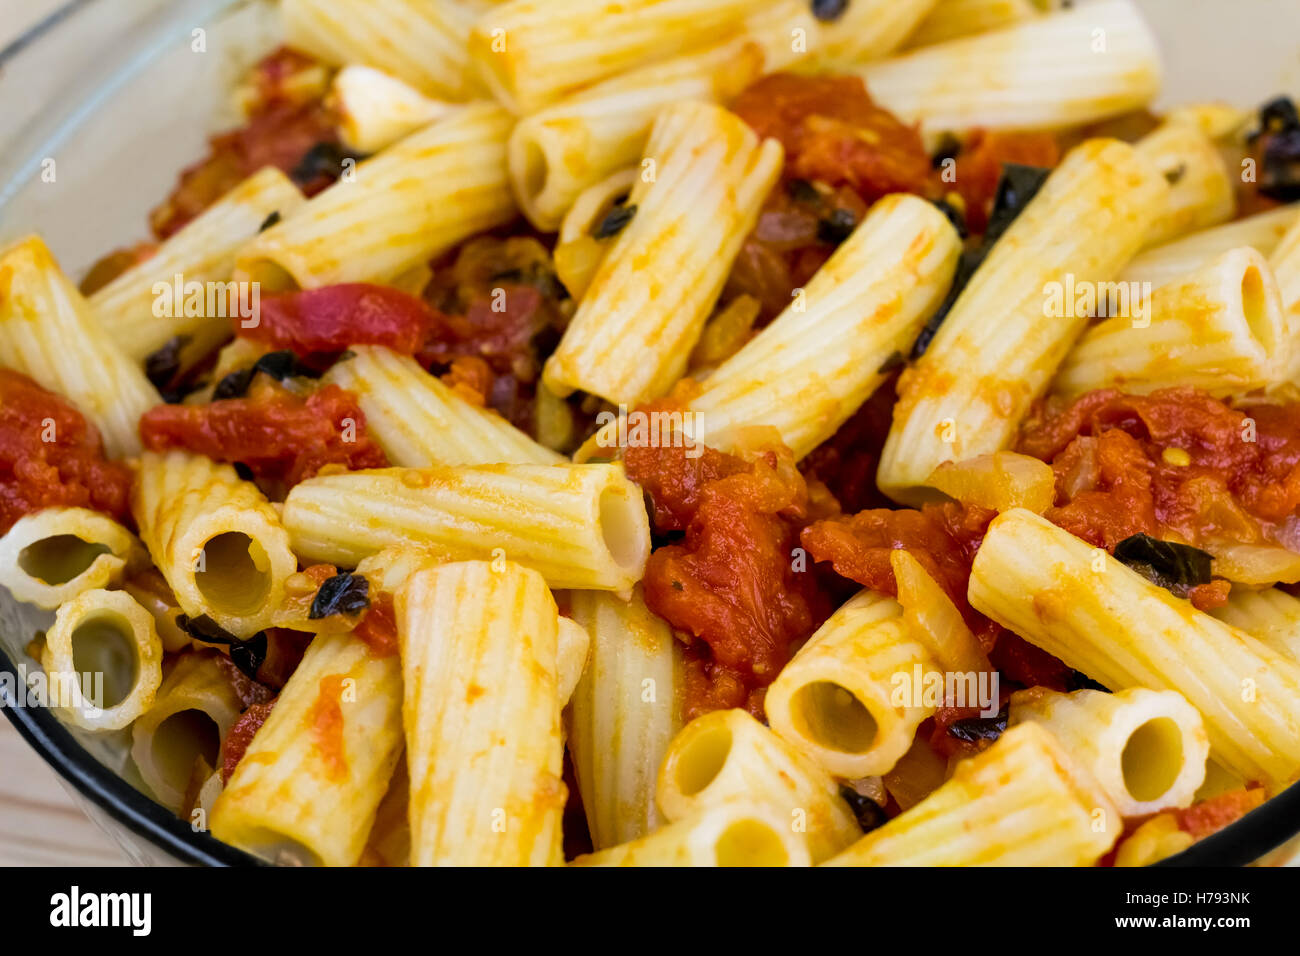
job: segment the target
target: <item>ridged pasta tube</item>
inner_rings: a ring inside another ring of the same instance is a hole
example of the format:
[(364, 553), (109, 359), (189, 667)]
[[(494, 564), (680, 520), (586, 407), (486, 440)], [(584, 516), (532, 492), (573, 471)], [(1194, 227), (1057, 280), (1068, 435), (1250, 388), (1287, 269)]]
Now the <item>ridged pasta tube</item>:
[(16, 599), (49, 610), (89, 589), (107, 587), (119, 583), (127, 569), (144, 558), (144, 550), (139, 541), (120, 524), (100, 512), (78, 507), (51, 507), (21, 517), (0, 540), (0, 582)]
[(323, 379), (355, 394), (366, 417), (367, 431), (394, 465), (406, 467), (508, 463), (556, 464), (565, 459), (532, 439), (495, 412), (469, 402), (419, 366), (414, 359), (378, 346), (354, 346), (350, 356), (335, 364)]
[(1202, 715), (1215, 759), (1245, 780), (1278, 785), (1290, 780), (1300, 767), (1300, 667), (1252, 637), (1192, 607), (1113, 558), (1034, 514), (1016, 509), (994, 518), (974, 559), (968, 599), (974, 608), (1115, 692), (1131, 687), (1179, 691)]
[(1294, 203), (1199, 231), (1175, 240), (1145, 250), (1131, 260), (1118, 277), (1118, 282), (1130, 284), (1150, 283), (1152, 288), (1158, 288), (1203, 268), (1222, 254), (1243, 246), (1251, 247), (1266, 257), (1272, 256), (1290, 227), (1300, 220), (1300, 203)]
[(925, 704), (922, 689), (926, 674), (939, 669), (927, 651), (907, 630), (898, 601), (865, 589), (840, 608), (808, 641), (780, 673), (765, 696), (765, 708), (773, 731), (833, 775), (851, 778), (880, 775), (888, 771), (908, 749), (919, 724), (937, 709)]
[(496, 558), (515, 561), (542, 573), (551, 587), (624, 590), (641, 578), (650, 548), (648, 520), (640, 487), (628, 480), (620, 464), (606, 465), (498, 465), (412, 469), (394, 468), (317, 477), (300, 483), (288, 495), (281, 514), (296, 553), (304, 559), (353, 567), (368, 555), (398, 545), (435, 551), (450, 559)]
[[(1132, 147), (1117, 140), (1089, 140), (1072, 150), (989, 253), (955, 303), (923, 356), (899, 380), (899, 399), (877, 473), (880, 489), (897, 500), (914, 503), (936, 497), (927, 480), (936, 467), (946, 461), (960, 461), (1006, 448), (1030, 405), (1042, 392), (1089, 317), (1064, 290), (1100, 286), (1111, 279), (1139, 248), (1142, 238), (1167, 201), (1168, 184)], [(1052, 290), (1060, 291), (1060, 302), (1053, 303)]]
[(832, 866), (1088, 866), (1105, 854), (1121, 834), (1121, 820), (1102, 789), (1047, 730), (1033, 723), (1009, 729), (988, 750), (958, 763), (950, 779), (921, 802), (869, 834), (828, 863)]
[(94, 589), (85, 591), (60, 606), (46, 636), (40, 660), (49, 680), (50, 705), (65, 719), (76, 726), (95, 732), (121, 730), (151, 707), (161, 680), (162, 648), (151, 615), (124, 592)]
[(397, 595), (396, 606), (405, 687), (403, 711), (410, 779), (411, 864), (416, 866), (449, 865), (485, 866), (557, 865), (563, 862), (561, 821), (567, 793), (561, 779), (563, 752), (560, 691), (557, 670), (558, 611), (544, 580), (535, 572), (506, 561), (500, 569), (485, 561), (451, 563), (417, 572)]
[(920, 123), (925, 132), (961, 131), (977, 127), (992, 129), (1058, 128), (1076, 126), (1142, 107), (1153, 99), (1160, 87), (1162, 69), (1155, 37), (1129, 0), (1099, 0), (1076, 9), (1026, 21), (992, 32), (966, 37), (867, 65), (860, 71), (874, 99), (909, 123)]
[(693, 720), (672, 741), (665, 756), (657, 787), (658, 801), (668, 820), (683, 820), (703, 809), (732, 799), (747, 798), (769, 805), (783, 816), (794, 831), (805, 836), (813, 864), (822, 862), (857, 840), (863, 832), (830, 775), (743, 710), (735, 709), (710, 712)]
[[(238, 250), (255, 236), (270, 215), (290, 216), (306, 201), (295, 184), (280, 170), (268, 166), (244, 180), (162, 244), (152, 256), (118, 276), (91, 296), (89, 301), (105, 330), (133, 360), (140, 362), (177, 336), (187, 339), (179, 353), (188, 364), (212, 352), (224, 340), (230, 337), (233, 319), (239, 317), (233, 297), (242, 293), (230, 280)], [(155, 286), (173, 287), (178, 275), (183, 278), (183, 287), (192, 283), (205, 283), (203, 308), (195, 313), (171, 294), (170, 308), (159, 309), (160, 298)], [(222, 284), (215, 314), (209, 314), (206, 284)]]
[(41, 238), (30, 236), (0, 249), (0, 365), (27, 375), (43, 387), (69, 399), (100, 434), (109, 457), (125, 457), (141, 451), (138, 424), (141, 415), (162, 400), (141, 369), (123, 349), (115, 335), (97, 319), (95, 311), (60, 268)]
[(543, 381), (554, 394), (564, 396), (578, 389), (630, 406), (664, 395), (685, 370), (687, 360), (722, 289), (734, 258), (756, 221), (761, 205), (782, 170), (782, 148), (775, 140), (762, 141), (739, 117), (709, 103), (682, 103), (665, 108), (656, 119), (646, 151), (647, 163), (625, 206), (635, 213), (602, 261), (560, 343), (544, 367)]
[(1114, 693), (1086, 689), (1065, 695), (1040, 688), (1017, 692), (1011, 699), (1009, 726), (1027, 722), (1038, 723), (1051, 732), (1077, 761), (1089, 770), (1122, 817), (1142, 816), (1165, 808), (1190, 806), (1205, 777), (1209, 743), (1201, 716), (1180, 693), (1134, 687)]
[(1190, 386), (1222, 396), (1246, 392), (1282, 381), (1294, 343), (1289, 340), (1278, 285), (1264, 257), (1254, 249), (1242, 247), (1226, 253), (1203, 268), (1156, 290), (1145, 304), (1150, 313), (1141, 320), (1125, 315), (1114, 316), (1089, 329), (1075, 344), (1053, 380), (1053, 390), (1071, 396), (1099, 388), (1116, 387), (1131, 393), (1145, 393), (1166, 387)]
[(350, 282), (391, 280), (469, 237), (507, 222), (516, 212), (507, 180), (505, 145), (513, 122), (507, 112), (494, 104), (475, 104), (461, 107), (365, 161), (291, 215), (245, 244), (237, 258), (235, 279), (259, 282), (262, 293)]
[(593, 843), (597, 850), (643, 837), (663, 821), (654, 800), (656, 776), (669, 743), (680, 726), (680, 650), (668, 624), (648, 609), (638, 586), (628, 601), (607, 592), (573, 591), (566, 594), (571, 616), (591, 634), (591, 659), (572, 699), (568, 720), (568, 744)]
[(708, 807), (687, 818), (661, 828), (637, 840), (577, 858), (572, 866), (709, 867), (759, 867), (810, 866), (808, 847), (778, 810), (751, 800), (733, 800)]
[(198, 652), (181, 655), (160, 685), (153, 704), (132, 725), (132, 758), (142, 777), (159, 802), (179, 813), (196, 764), (200, 760), (210, 767), (217, 766), (220, 745), (243, 708), (232, 683), (214, 653)]
[(218, 839), (274, 862), (301, 865), (352, 866), (359, 860), (379, 806), (402, 751), (402, 673), (397, 655), (375, 656), (365, 643), (347, 634), (320, 634), (313, 640), (216, 801), (211, 814), (211, 831)]
[(276, 511), (253, 483), (240, 479), (232, 466), (181, 451), (142, 454), (131, 494), (131, 508), (143, 540), (183, 611), (191, 617), (206, 615), (236, 637), (247, 637), (269, 625), (284, 597), (284, 581), (297, 570), (297, 561)]

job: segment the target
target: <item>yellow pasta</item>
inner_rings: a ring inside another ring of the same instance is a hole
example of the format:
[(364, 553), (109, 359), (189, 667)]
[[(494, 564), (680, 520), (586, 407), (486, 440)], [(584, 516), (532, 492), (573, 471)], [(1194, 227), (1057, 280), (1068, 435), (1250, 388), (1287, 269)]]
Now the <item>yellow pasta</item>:
[(934, 498), (928, 477), (944, 461), (960, 461), (1006, 448), (1033, 400), (1040, 395), (1089, 316), (1079, 305), (1080, 296), (1090, 289), (1094, 297), (1140, 246), (1141, 239), (1168, 199), (1168, 184), (1132, 147), (1114, 140), (1089, 140), (1070, 152), (991, 251), (957, 299), (924, 355), (899, 380), (899, 398), (877, 476), (880, 489), (897, 500), (914, 503)]
[(793, 831), (805, 836), (814, 865), (832, 856), (861, 837), (861, 829), (830, 775), (759, 723), (748, 711), (736, 709), (711, 712), (693, 720), (673, 739), (664, 758), (657, 789), (659, 803), (669, 821), (685, 819), (707, 807), (735, 799), (748, 798), (771, 806), (787, 818)]
[(0, 539), (0, 584), (8, 589), (15, 599), (52, 610), (85, 590), (116, 585), (130, 568), (142, 562), (143, 548), (134, 535), (103, 513), (77, 507), (52, 507), (31, 513), (19, 519)]
[(232, 466), (180, 451), (162, 454), (151, 452), (142, 455), (131, 494), (131, 509), (140, 530), (140, 536), (172, 590), (181, 609), (192, 618), (205, 615), (236, 637), (247, 637), (269, 625), (283, 599), (285, 580), (297, 570), (297, 562), (277, 513), (255, 485), (239, 478)]
[(208, 767), (217, 767), (220, 746), (243, 707), (230, 678), (213, 652), (200, 652), (180, 655), (160, 685), (154, 703), (132, 725), (132, 758), (142, 777), (159, 802), (179, 813), (197, 762)]
[(852, 778), (883, 774), (906, 752), (919, 724), (934, 713), (936, 706), (924, 703), (925, 674), (939, 669), (927, 650), (908, 632), (897, 600), (865, 590), (843, 605), (808, 641), (779, 674), (765, 696), (765, 709), (773, 731), (834, 775)]
[(453, 108), (447, 102), (430, 98), (387, 73), (372, 66), (354, 65), (343, 67), (334, 77), (331, 88), (331, 102), (337, 113), (339, 133), (344, 144), (357, 152), (369, 154), (383, 149), (447, 114)]
[(281, 0), (281, 16), (288, 45), (335, 65), (359, 64), (383, 69), (428, 95), (457, 99), (469, 99), (482, 89), (469, 66), (467, 42), (473, 20), (488, 5), (480, 0)]
[(640, 488), (627, 479), (620, 465), (499, 465), (413, 469), (396, 468), (317, 477), (296, 485), (284, 503), (283, 520), (300, 558), (354, 567), (368, 555), (399, 545), (433, 550), (457, 559), (477, 558), (515, 561), (542, 573), (550, 586), (624, 590), (640, 579), (650, 550), (648, 521)]
[(665, 59), (681, 51), (683, 45), (701, 47), (730, 36), (751, 10), (753, 0), (626, 0), (617, 4), (599, 0), (509, 0), (482, 15), (470, 33), (469, 50), (473, 63), (494, 97), (518, 115), (528, 115), (584, 86), (636, 67)]
[(1133, 394), (1176, 386), (1194, 387), (1222, 396), (1238, 394), (1282, 381), (1295, 343), (1289, 340), (1278, 285), (1264, 257), (1247, 246), (1227, 252), (1203, 268), (1151, 293), (1141, 319), (1121, 314), (1092, 327), (1077, 341), (1052, 382), (1054, 390), (1070, 395), (1115, 386)]
[(677, 866), (746, 867), (809, 866), (810, 858), (806, 842), (798, 837), (779, 811), (751, 800), (733, 800), (708, 807), (691, 816), (657, 830), (639, 839), (577, 858), (573, 866), (627, 866), (660, 867)]
[(644, 837), (662, 821), (655, 803), (655, 781), (667, 747), (680, 726), (681, 667), (679, 646), (667, 624), (646, 607), (639, 586), (628, 600), (601, 591), (572, 591), (567, 596), (571, 616), (591, 634), (591, 661), (574, 694), (568, 717), (569, 748), (593, 843), (598, 850)]
[(341, 178), (298, 210), (245, 245), (237, 256), (235, 279), (258, 282), (262, 293), (359, 281), (383, 282), (392, 280), (472, 235), (505, 223), (516, 214), (506, 175), (505, 143), (513, 122), (504, 110), (486, 103), (460, 107), (342, 174)]
[(345, 634), (321, 634), (314, 639), (216, 801), (211, 814), (211, 831), (216, 838), (276, 863), (302, 865), (349, 866), (357, 863), (402, 750), (402, 673), (397, 656), (375, 656), (364, 642)]
[(1088, 866), (1106, 853), (1121, 833), (1119, 814), (1098, 785), (1050, 733), (1034, 723), (1009, 729), (985, 752), (960, 762), (949, 781), (921, 802), (866, 836), (827, 864), (835, 866)]
[(1032, 721), (1049, 730), (1074, 758), (1089, 770), (1122, 817), (1142, 816), (1169, 807), (1188, 807), (1205, 778), (1209, 744), (1201, 717), (1180, 693), (1133, 687), (1113, 694), (1095, 690), (1082, 690), (1066, 695), (1039, 688), (1018, 692), (1011, 697), (1009, 726)]
[(355, 394), (366, 417), (367, 431), (394, 465), (406, 467), (508, 463), (555, 464), (565, 459), (537, 442), (493, 411), (471, 403), (420, 367), (415, 360), (379, 346), (354, 346), (347, 357), (334, 365), (323, 379)]
[(1300, 769), (1300, 667), (1249, 635), (1215, 619), (1149, 581), (1106, 554), (1032, 513), (1017, 510), (1004, 513), (992, 521), (973, 565), (968, 594), (973, 607), (1115, 692), (1132, 687), (1179, 691), (1202, 715), (1215, 759), (1246, 780), (1281, 785)]
[(1236, 212), (1235, 185), (1217, 145), (1209, 135), (1193, 122), (1180, 119), (1166, 122), (1135, 145), (1140, 156), (1154, 164), (1170, 185), (1169, 198), (1165, 209), (1152, 225), (1145, 239), (1145, 246), (1155, 246), (1194, 232), (1218, 225), (1232, 219)]
[(561, 777), (563, 751), (557, 662), (557, 609), (544, 580), (535, 572), (506, 561), (501, 568), (477, 561), (448, 564), (416, 572), (397, 595), (396, 605), (405, 690), (403, 712), (410, 779), (411, 864), (416, 865), (554, 865), (562, 862), (561, 821), (566, 793)]
[(871, 64), (859, 70), (874, 98), (907, 122), (919, 122), (925, 132), (961, 131), (977, 127), (992, 129), (1054, 128), (1080, 125), (1145, 106), (1159, 91), (1162, 69), (1154, 36), (1129, 0), (1099, 0), (1076, 9), (1024, 21), (999, 30), (958, 39)]
[(49, 683), (50, 704), (67, 721), (86, 730), (99, 732), (121, 730), (152, 705), (161, 680), (162, 649), (151, 615), (124, 592), (93, 589), (80, 594), (61, 605), (47, 634), (40, 659)]
[(34, 235), (0, 248), (0, 365), (27, 375), (43, 387), (67, 397), (100, 433), (110, 457), (125, 457), (141, 451), (137, 422), (142, 414), (162, 401), (156, 390), (122, 348), (116, 337), (97, 318), (93, 308), (64, 274), (43, 241)]
[(252, 291), (230, 281), (237, 251), (254, 236), (273, 213), (288, 218), (306, 201), (289, 177), (273, 167), (266, 167), (242, 182), (168, 239), (149, 258), (126, 271), (92, 295), (89, 300), (101, 324), (128, 355), (139, 363), (177, 336), (184, 342), (179, 354), (184, 365), (192, 365), (230, 337), (234, 323), (250, 322), (260, 299), (252, 299)]
[(664, 394), (683, 373), (690, 353), (699, 337), (743, 241), (755, 224), (761, 204), (781, 171), (782, 147), (774, 140), (762, 142), (742, 120), (719, 107), (700, 103), (684, 103), (666, 108), (655, 121), (641, 175), (624, 207), (633, 214), (601, 263), (558, 347), (545, 364), (543, 382), (560, 397), (579, 389), (629, 407)]

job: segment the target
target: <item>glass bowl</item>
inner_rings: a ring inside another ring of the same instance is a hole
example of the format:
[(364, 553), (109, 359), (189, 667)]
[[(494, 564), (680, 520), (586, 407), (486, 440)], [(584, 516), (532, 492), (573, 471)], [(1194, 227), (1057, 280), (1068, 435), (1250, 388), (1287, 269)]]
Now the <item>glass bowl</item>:
[[(239, 73), (279, 42), (276, 10), (268, 0), (73, 0), (0, 52), (0, 242), (33, 232), (42, 234), (66, 270), (76, 277), (105, 252), (146, 237), (148, 211), (170, 192), (179, 171), (205, 154), (207, 135), (234, 122), (228, 95)], [(129, 736), (88, 734), (65, 726), (44, 708), (20, 706), (21, 672), (40, 669), (24, 649), (36, 632), (48, 626), (53, 616), (17, 603), (0, 587), (0, 706), (19, 732), (55, 770), (86, 812), (139, 864), (255, 865), (262, 862), (195, 829), (149, 798), (128, 754)], [(1166, 67), (1165, 89), (1158, 106), (1200, 99), (1254, 106), (1279, 92), (1300, 92), (1300, 5), (1293, 0), (1136, 0), (1162, 41)], [(1300, 787), (1299, 783), (1244, 818), (1159, 865), (1222, 866), (1300, 862)], [(41, 175), (53, 159), (53, 183)]]

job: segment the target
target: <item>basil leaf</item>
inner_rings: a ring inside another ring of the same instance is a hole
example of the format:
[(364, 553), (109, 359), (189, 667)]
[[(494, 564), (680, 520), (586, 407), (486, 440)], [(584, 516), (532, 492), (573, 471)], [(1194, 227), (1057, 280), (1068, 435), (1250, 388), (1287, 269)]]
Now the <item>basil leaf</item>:
[(1212, 581), (1212, 555), (1195, 547), (1161, 540), (1140, 532), (1123, 540), (1114, 548), (1114, 557), (1151, 581), (1179, 597), (1186, 598), (1193, 587)]
[(367, 608), (370, 603), (368, 594), (369, 584), (365, 577), (351, 572), (340, 572), (322, 583), (314, 598), (308, 616), (311, 621), (338, 614), (355, 614)]

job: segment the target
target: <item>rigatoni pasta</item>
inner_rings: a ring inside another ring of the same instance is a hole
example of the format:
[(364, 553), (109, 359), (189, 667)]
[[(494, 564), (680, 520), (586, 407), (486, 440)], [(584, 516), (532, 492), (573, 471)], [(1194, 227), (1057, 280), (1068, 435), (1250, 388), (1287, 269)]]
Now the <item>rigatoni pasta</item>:
[(659, 803), (669, 821), (687, 818), (703, 808), (746, 797), (766, 804), (788, 817), (793, 832), (805, 834), (813, 864), (820, 863), (859, 838), (861, 830), (830, 775), (740, 709), (714, 711), (695, 719), (674, 738), (664, 758), (657, 789)]
[(402, 673), (397, 656), (374, 654), (367, 644), (348, 634), (321, 634), (314, 639), (216, 801), (210, 820), (212, 833), (221, 840), (276, 862), (298, 865), (350, 866), (357, 863), (402, 749)]
[[(179, 354), (192, 363), (208, 354), (229, 336), (236, 323), (253, 321), (251, 290), (242, 290), (230, 280), (237, 251), (250, 240), (273, 214), (288, 218), (306, 201), (294, 183), (275, 167), (267, 167), (245, 180), (160, 246), (151, 257), (123, 273), (89, 298), (102, 326), (132, 359), (140, 362), (178, 336), (183, 343)], [(191, 302), (197, 287), (200, 302)]]
[(437, 550), (452, 557), (511, 560), (541, 572), (552, 587), (622, 590), (631, 587), (641, 576), (650, 547), (648, 524), (640, 489), (627, 479), (620, 465), (495, 465), (453, 468), (391, 469), (316, 477), (294, 487), (285, 503), (282, 516), (296, 553), (309, 559), (355, 567), (363, 558), (389, 547), (400, 545)]
[(205, 767), (209, 775), (218, 768), (221, 743), (244, 708), (231, 680), (213, 652), (196, 652), (180, 656), (159, 686), (154, 702), (132, 725), (132, 759), (144, 780), (159, 801), (177, 813), (183, 810), (183, 801), (193, 781), (196, 768)]
[(379, 346), (356, 346), (349, 357), (335, 364), (324, 380), (343, 387), (357, 396), (369, 430), (392, 464), (405, 467), (507, 463), (554, 464), (564, 460), (560, 455), (544, 447), (491, 410), (472, 404), (419, 366), (415, 360)]
[(1040, 395), (1088, 318), (1067, 290), (1107, 283), (1137, 250), (1148, 228), (1167, 203), (1168, 187), (1161, 175), (1130, 146), (1114, 140), (1089, 140), (1071, 152), (994, 247), (955, 303), (924, 355), (899, 381), (899, 399), (878, 472), (879, 487), (897, 500), (912, 502), (932, 496), (926, 486), (931, 472), (944, 461), (957, 461), (1005, 449), (1033, 399)]
[(487, 561), (450, 563), (415, 573), (398, 593), (396, 609), (403, 664), (403, 713), (410, 784), (411, 865), (553, 865), (561, 863), (561, 820), (565, 799), (562, 769), (561, 699), (557, 671), (557, 609), (541, 575), (508, 561), (498, 568)]
[(332, 103), (338, 112), (340, 133), (346, 145), (359, 152), (368, 154), (376, 152), (428, 125), (447, 113), (452, 107), (446, 102), (429, 98), (391, 75), (372, 67), (354, 64), (343, 68), (335, 75), (331, 90)]
[(614, 5), (595, 0), (512, 0), (483, 13), (469, 37), (469, 51), (477, 72), (497, 100), (520, 116), (530, 114), (572, 91), (637, 66), (664, 59), (681, 50), (683, 37), (689, 37), (689, 45), (700, 46), (729, 36), (751, 10), (750, 0), (628, 0)]
[(1093, 864), (1120, 837), (1121, 825), (1117, 811), (1096, 782), (1048, 731), (1032, 723), (1009, 730), (983, 754), (961, 762), (948, 782), (916, 806), (866, 836), (827, 864), (833, 866), (1085, 866)]
[(147, 452), (141, 458), (130, 504), (143, 541), (166, 579), (183, 611), (191, 617), (207, 616), (235, 637), (247, 637), (269, 625), (284, 596), (284, 581), (298, 569), (288, 536), (276, 511), (252, 482), (241, 480), (233, 467), (180, 451), (164, 453)]
[(510, 177), (520, 207), (537, 228), (554, 229), (583, 191), (625, 166), (639, 162), (656, 116), (666, 107), (683, 101), (727, 102), (763, 74), (787, 68), (808, 54), (808, 43), (798, 44), (794, 39), (801, 33), (815, 44), (818, 25), (803, 0), (784, 0), (759, 5), (748, 14), (743, 24), (719, 43), (632, 70), (581, 90), (556, 103), (521, 118), (509, 140)]
[(630, 406), (666, 393), (680, 374), (725, 281), (727, 270), (758, 215), (760, 205), (779, 174), (782, 149), (776, 141), (759, 142), (757, 135), (735, 116), (713, 105), (685, 103), (667, 108), (656, 118), (639, 179), (625, 206), (633, 214), (598, 269), (560, 343), (545, 365), (543, 382), (560, 397), (579, 389)]
[(1157, 691), (1134, 687), (1114, 693), (1086, 689), (1064, 695), (1039, 688), (1012, 694), (1008, 726), (1032, 721), (1046, 728), (1091, 773), (1122, 817), (1137, 817), (1168, 807), (1188, 807), (1205, 778), (1209, 744), (1200, 715), (1176, 691)]
[(1252, 637), (1193, 608), (1110, 557), (1037, 516), (1018, 509), (995, 518), (974, 561), (969, 598), (975, 608), (1114, 691), (1136, 687), (1176, 690), (1183, 694), (1204, 719), (1214, 758), (1246, 780), (1281, 785), (1293, 775), (1300, 753), (1300, 667)]
[(863, 591), (842, 606), (808, 641), (772, 684), (764, 700), (772, 730), (830, 773), (849, 778), (883, 774), (907, 751), (917, 727), (937, 708), (924, 700), (925, 675), (939, 668), (927, 650), (906, 631), (899, 602), (877, 592)]
[(657, 830), (639, 839), (580, 857), (573, 862), (574, 866), (634, 866), (777, 867), (811, 865), (808, 848), (777, 810), (748, 799), (738, 799), (707, 807), (691, 816)]
[(566, 594), (570, 615), (590, 634), (591, 658), (574, 694), (567, 715), (569, 748), (592, 840), (597, 850), (639, 839), (664, 822), (655, 800), (656, 778), (669, 742), (680, 728), (681, 650), (668, 625), (648, 609), (638, 587), (627, 601), (607, 592), (573, 591)]
[(94, 589), (85, 591), (61, 605), (46, 636), (40, 659), (48, 680), (50, 705), (74, 725), (95, 732), (117, 731), (129, 725), (152, 705), (161, 680), (162, 648), (151, 616), (125, 592)]
[(860, 72), (873, 96), (904, 120), (920, 123), (925, 132), (936, 133), (981, 127), (991, 129), (1058, 128), (1083, 124), (1144, 106), (1156, 96), (1163, 70), (1153, 34), (1128, 0), (1101, 0), (1080, 8), (1022, 22), (997, 31), (961, 38), (865, 66)]
[(506, 176), (505, 143), (513, 122), (505, 111), (491, 103), (462, 106), (343, 174), (339, 181), (245, 245), (237, 256), (235, 279), (260, 283), (263, 293), (355, 281), (388, 281), (470, 236), (508, 221), (516, 212)]
[(426, 94), (457, 100), (471, 99), (481, 88), (469, 64), (467, 41), (474, 18), (488, 5), (480, 0), (285, 0), (281, 5), (281, 17), (288, 44), (335, 65), (359, 64), (383, 69)]
[(162, 400), (143, 372), (122, 349), (115, 337), (96, 317), (94, 310), (64, 274), (41, 238), (30, 236), (0, 249), (0, 365), (23, 373), (45, 388), (66, 396), (100, 433), (110, 457), (124, 457), (141, 451), (137, 425), (140, 415)]
[(1264, 257), (1247, 246), (1226, 253), (1201, 269), (1154, 291), (1144, 305), (1142, 318), (1122, 314), (1093, 326), (1077, 341), (1055, 376), (1053, 388), (1068, 395), (1116, 385), (1138, 394), (1164, 387), (1191, 386), (1219, 395), (1248, 392), (1283, 380), (1295, 342), (1288, 337), (1278, 284)]
[(19, 519), (0, 539), (0, 583), (18, 600), (49, 610), (91, 588), (105, 588), (119, 583), (130, 567), (141, 562), (143, 548), (133, 534), (104, 514), (84, 508), (57, 507), (44, 509)]

